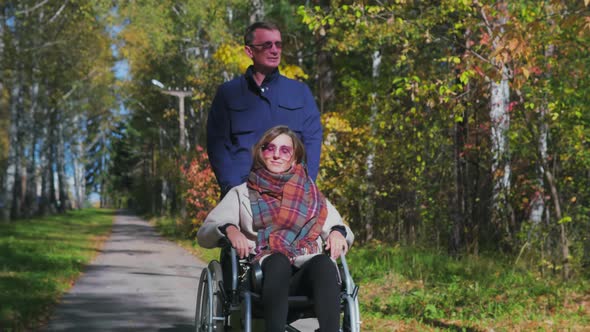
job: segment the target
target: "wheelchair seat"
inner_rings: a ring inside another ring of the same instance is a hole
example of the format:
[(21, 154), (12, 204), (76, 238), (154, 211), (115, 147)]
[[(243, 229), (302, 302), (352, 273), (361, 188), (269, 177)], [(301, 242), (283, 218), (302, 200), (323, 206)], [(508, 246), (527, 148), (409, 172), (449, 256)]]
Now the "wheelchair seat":
[[(251, 331), (253, 319), (263, 319), (263, 306), (260, 292), (262, 281), (262, 271), (259, 263), (252, 263), (247, 259), (239, 259), (228, 240), (223, 238), (218, 245), (222, 248), (219, 261), (213, 259), (202, 273), (198, 289), (195, 319), (195, 330), (211, 332), (216, 331)], [(358, 303), (358, 287), (354, 283), (350, 275), (344, 254), (338, 270), (341, 275), (341, 332), (360, 332), (360, 319)], [(300, 319), (315, 317), (312, 299), (305, 295), (288, 296), (289, 309), (286, 330), (293, 332), (299, 331), (290, 324)]]

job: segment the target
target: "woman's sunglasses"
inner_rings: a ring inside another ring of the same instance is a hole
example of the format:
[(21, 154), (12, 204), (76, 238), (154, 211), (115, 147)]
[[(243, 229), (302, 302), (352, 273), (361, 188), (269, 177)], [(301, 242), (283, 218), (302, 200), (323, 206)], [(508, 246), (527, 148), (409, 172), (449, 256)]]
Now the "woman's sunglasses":
[(268, 157), (275, 156), (276, 151), (278, 150), (279, 156), (281, 159), (288, 160), (292, 157), (293, 153), (293, 147), (283, 145), (278, 147), (274, 144), (272, 143), (269, 143), (262, 145), (261, 149), (264, 157)]

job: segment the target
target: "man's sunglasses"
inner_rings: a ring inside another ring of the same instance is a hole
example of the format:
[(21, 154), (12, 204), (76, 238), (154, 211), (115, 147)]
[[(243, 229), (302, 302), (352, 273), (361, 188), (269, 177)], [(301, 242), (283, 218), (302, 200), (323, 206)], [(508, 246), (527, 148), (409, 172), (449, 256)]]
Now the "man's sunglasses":
[(282, 49), (282, 41), (276, 41), (273, 43), (272, 41), (268, 41), (263, 43), (257, 44), (250, 44), (247, 46), (255, 47), (259, 47), (263, 50), (268, 50), (272, 48), (273, 44), (278, 49)]

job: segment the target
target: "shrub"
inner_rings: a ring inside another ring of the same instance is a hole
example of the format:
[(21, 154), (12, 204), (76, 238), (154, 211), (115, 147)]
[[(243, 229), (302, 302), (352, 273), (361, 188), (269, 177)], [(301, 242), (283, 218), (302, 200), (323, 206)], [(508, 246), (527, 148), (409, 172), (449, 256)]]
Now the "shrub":
[(210, 211), (215, 207), (220, 196), (220, 190), (209, 162), (207, 154), (201, 146), (196, 146), (196, 153), (188, 165), (188, 167), (181, 167), (181, 171), (183, 175), (184, 183), (187, 189), (184, 192), (184, 199), (186, 204), (188, 216), (191, 222), (190, 237), (194, 235)]

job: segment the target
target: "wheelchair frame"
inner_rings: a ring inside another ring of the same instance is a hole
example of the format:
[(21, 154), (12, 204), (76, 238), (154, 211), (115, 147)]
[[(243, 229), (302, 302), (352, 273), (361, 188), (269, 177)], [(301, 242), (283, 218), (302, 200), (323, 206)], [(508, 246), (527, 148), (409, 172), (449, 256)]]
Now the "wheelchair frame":
[[(235, 250), (225, 238), (219, 260), (212, 260), (202, 271), (198, 286), (195, 319), (195, 331), (202, 332), (239, 331), (252, 332), (252, 326), (253, 298), (259, 298), (259, 294), (253, 291), (251, 286), (252, 282), (251, 275), (255, 273), (259, 281), (262, 272), (253, 268), (246, 260), (238, 260)], [(340, 295), (341, 316), (340, 331), (345, 332), (359, 332), (361, 323), (358, 300), (359, 287), (354, 282), (349, 271), (345, 255), (341, 255), (338, 267), (342, 281), (342, 287)], [(232, 273), (231, 278), (231, 289), (224, 288), (223, 274), (221, 262), (228, 247), (231, 260)], [(290, 318), (286, 326), (286, 331), (293, 332), (301, 332), (290, 324), (300, 318), (316, 317), (307, 315), (305, 310), (295, 309), (290, 308), (289, 313)], [(312, 304), (311, 300), (304, 296), (289, 296), (290, 307), (294, 302)]]

